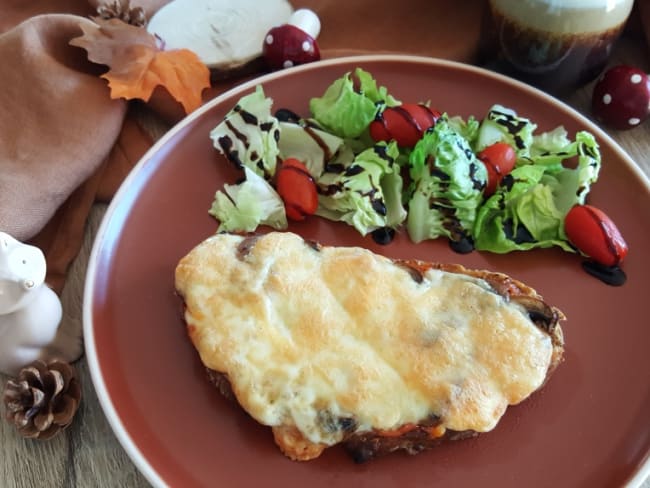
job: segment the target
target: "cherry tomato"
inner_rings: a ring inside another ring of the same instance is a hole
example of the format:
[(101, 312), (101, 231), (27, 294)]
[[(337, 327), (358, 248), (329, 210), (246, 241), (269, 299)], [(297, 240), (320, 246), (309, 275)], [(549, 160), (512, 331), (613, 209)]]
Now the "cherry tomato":
[(425, 131), (434, 125), (440, 116), (440, 113), (422, 104), (412, 104), (406, 103), (401, 105), (384, 109), (370, 125), (369, 129), (372, 139), (377, 142), (395, 140), (399, 146), (406, 147), (412, 147), (421, 139)]
[(618, 265), (627, 255), (628, 247), (619, 230), (611, 219), (602, 210), (590, 205), (574, 205), (565, 216), (564, 225), (565, 232), (569, 241), (583, 253), (602, 265), (609, 266)]
[(318, 197), (316, 185), (306, 166), (300, 161), (294, 158), (286, 158), (278, 168), (276, 176), (276, 188), (284, 203), (286, 212), (288, 218), (299, 221), (304, 220), (306, 216), (314, 214), (318, 206)]
[(490, 196), (495, 192), (503, 177), (511, 172), (516, 162), (516, 153), (510, 145), (504, 142), (497, 142), (485, 148), (478, 154), (478, 158), (483, 162), (487, 170), (488, 176), (487, 185), (484, 191), (484, 196)]

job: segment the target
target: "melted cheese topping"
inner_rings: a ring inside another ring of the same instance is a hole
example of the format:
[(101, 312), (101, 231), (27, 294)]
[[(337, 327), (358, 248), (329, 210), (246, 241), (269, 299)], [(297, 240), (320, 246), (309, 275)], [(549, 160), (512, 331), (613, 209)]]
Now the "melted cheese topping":
[(427, 271), (419, 284), (407, 270), (388, 259), (361, 248), (323, 247), (319, 252), (292, 233), (272, 233), (259, 238), (246, 255), (237, 251), (243, 237), (223, 234), (210, 237), (181, 260), (176, 271), (176, 287), (185, 300), (188, 332), (206, 367), (225, 373), (241, 406), (260, 423), (271, 426), (295, 425), (310, 442), (332, 445), (342, 439), (344, 419), (354, 419), (355, 431), (374, 429), (389, 430), (437, 415), (446, 429), (488, 431), (494, 427), (508, 405), (520, 402), (542, 385), (551, 360), (552, 340), (534, 325), (523, 308), (496, 294), (484, 280), (437, 270)]

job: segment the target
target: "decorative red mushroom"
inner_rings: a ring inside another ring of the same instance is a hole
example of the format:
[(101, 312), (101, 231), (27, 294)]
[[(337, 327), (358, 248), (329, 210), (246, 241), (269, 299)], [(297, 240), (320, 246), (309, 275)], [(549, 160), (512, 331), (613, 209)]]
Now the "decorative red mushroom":
[(320, 52), (315, 39), (320, 31), (320, 22), (318, 16), (312, 11), (308, 9), (299, 9), (292, 14), (286, 24), (272, 28), (265, 37), (263, 45), (263, 56), (269, 68), (275, 70), (286, 68), (319, 60)]
[(617, 65), (606, 71), (594, 86), (592, 101), (592, 109), (596, 118), (604, 124), (613, 128), (621, 130), (630, 129), (640, 124), (650, 115), (650, 77), (641, 70), (635, 67), (626, 65)]

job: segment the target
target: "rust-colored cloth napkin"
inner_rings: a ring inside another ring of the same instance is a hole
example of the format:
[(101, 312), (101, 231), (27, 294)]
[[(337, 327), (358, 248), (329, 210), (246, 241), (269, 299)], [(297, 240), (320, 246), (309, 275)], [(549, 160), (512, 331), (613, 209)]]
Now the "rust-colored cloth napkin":
[(34, 236), (48, 221), (69, 195), (91, 175), (109, 152), (120, 131), (127, 105), (123, 100), (110, 100), (106, 82), (98, 77), (99, 70), (85, 59), (84, 52), (67, 46), (68, 39), (78, 35), (79, 24), (90, 20), (70, 15), (36, 15), (0, 37), (0, 55), (4, 61), (0, 66), (0, 79), (4, 88), (0, 91), (0, 105), (3, 109), (0, 124), (2, 143), (0, 147), (0, 162), (2, 174), (0, 181), (0, 228), (21, 240)]
[[(0, 66), (0, 105), (3, 109), (0, 113), (0, 229), (23, 241), (29, 241), (45, 251), (48, 264), (48, 284), (58, 292), (62, 289), (67, 268), (79, 249), (88, 212), (99, 194), (110, 195), (134, 164), (152, 144), (151, 138), (127, 116), (128, 105), (125, 100), (111, 100), (106, 81), (98, 77), (105, 69), (88, 61), (84, 50), (68, 45), (71, 39), (81, 35), (80, 24), (91, 22), (88, 17), (96, 12), (97, 3), (84, 0), (15, 0), (4, 3), (0, 20), (0, 56), (4, 61)], [(156, 10), (165, 1), (149, 0), (142, 5), (148, 13)]]

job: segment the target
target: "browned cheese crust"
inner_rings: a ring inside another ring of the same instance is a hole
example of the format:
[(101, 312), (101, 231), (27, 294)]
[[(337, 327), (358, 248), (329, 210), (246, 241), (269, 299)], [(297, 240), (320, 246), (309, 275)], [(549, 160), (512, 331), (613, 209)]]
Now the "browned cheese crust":
[[(394, 265), (408, 270), (415, 282), (421, 282), (428, 271), (434, 269), (456, 274), (465, 275), (484, 280), (500, 295), (508, 301), (518, 303), (527, 311), (530, 318), (537, 328), (550, 338), (552, 346), (551, 358), (543, 385), (563, 359), (564, 347), (563, 334), (559, 322), (565, 318), (561, 311), (545, 302), (537, 292), (525, 284), (502, 273), (480, 270), (471, 270), (457, 264), (445, 264), (425, 262), (416, 260), (392, 260)], [(459, 431), (446, 428), (435, 414), (416, 422), (405, 424), (389, 431), (374, 429), (362, 431), (355, 431), (356, 425), (354, 419), (336, 419), (337, 426), (343, 433), (341, 443), (356, 462), (363, 462), (388, 453), (401, 450), (413, 455), (447, 441), (462, 439), (479, 435), (475, 430), (465, 430)], [(308, 460), (317, 457), (328, 445), (311, 442), (293, 425), (272, 425), (275, 441), (285, 455), (295, 460)], [(232, 400), (237, 401), (227, 374), (207, 367), (208, 377), (223, 395)], [(238, 251), (243, 259), (254, 248), (257, 238), (248, 238), (239, 245)], [(308, 242), (309, 246), (319, 251), (325, 248), (317, 243)]]

